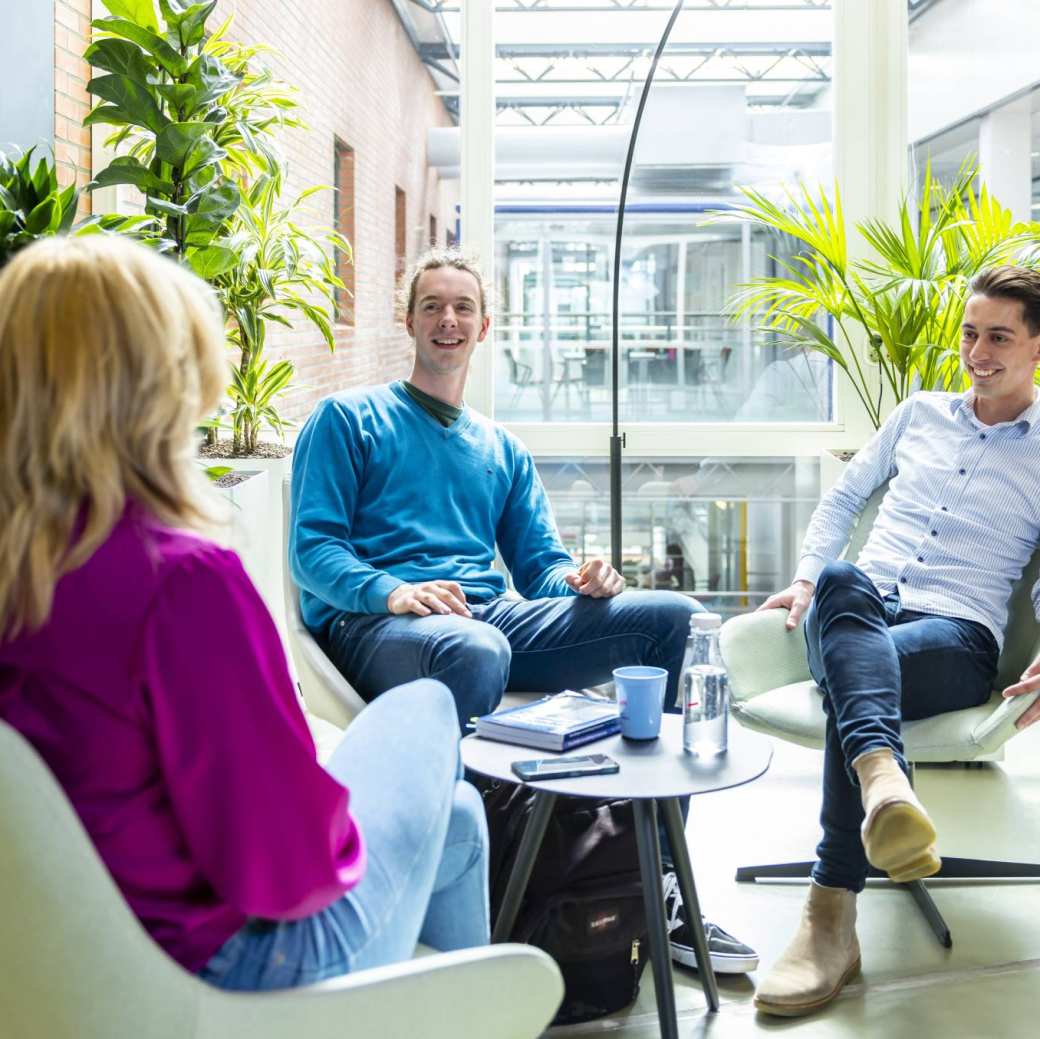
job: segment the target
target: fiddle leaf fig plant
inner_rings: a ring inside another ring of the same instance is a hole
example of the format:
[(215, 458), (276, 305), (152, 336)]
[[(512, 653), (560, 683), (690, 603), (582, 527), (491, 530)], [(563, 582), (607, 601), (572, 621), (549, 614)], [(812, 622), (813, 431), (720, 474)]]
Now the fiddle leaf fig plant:
[(96, 72), (86, 88), (99, 100), (84, 125), (103, 124), (118, 127), (106, 143), (121, 153), (94, 177), (91, 188), (130, 184), (145, 195), (144, 211), (156, 219), (154, 245), (183, 259), (201, 276), (211, 281), (236, 261), (222, 240), (241, 201), (241, 181), (258, 170), (269, 170), (278, 160), (269, 136), (279, 126), (294, 122), (288, 114), (296, 105), (290, 93), (274, 84), (269, 73), (250, 69), (250, 59), (259, 48), (246, 48), (223, 39), (227, 21), (213, 35), (205, 26), (217, 2), (189, 3), (184, 0), (158, 0), (158, 12), (151, 0), (102, 0), (112, 16), (94, 20), (95, 38), (84, 55)]
[(208, 445), (215, 448), (219, 429), (231, 425), (234, 454), (255, 452), (260, 431), (267, 425), (282, 436), (287, 425), (274, 406), (295, 373), (291, 360), (268, 361), (264, 356), (269, 323), (290, 326), (293, 315), (316, 328), (331, 350), (335, 291), (344, 289), (330, 257), (338, 250), (349, 255), (351, 245), (335, 231), (312, 227), (304, 221), (304, 203), (319, 187), (303, 192), (287, 205), (281, 202), (286, 167), (275, 142), (279, 129), (297, 125), (295, 93), (255, 60), (269, 48), (239, 43), (226, 38), (230, 19), (211, 32), (206, 27), (217, 0), (199, 3), (171, 0), (101, 0), (112, 16), (94, 21), (95, 38), (84, 55), (98, 73), (87, 86), (99, 102), (85, 121), (115, 127), (106, 143), (118, 156), (94, 178), (91, 188), (130, 184), (144, 195), (145, 222), (133, 224), (133, 233), (185, 262), (217, 291), (227, 315), (228, 346), (235, 354), (228, 391), (230, 417), (216, 416), (203, 424)]

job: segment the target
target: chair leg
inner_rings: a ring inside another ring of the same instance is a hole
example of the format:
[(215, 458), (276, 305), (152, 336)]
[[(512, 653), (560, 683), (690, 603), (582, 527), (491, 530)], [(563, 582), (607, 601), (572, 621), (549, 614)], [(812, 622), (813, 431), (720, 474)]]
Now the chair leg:
[(918, 880), (905, 884), (896, 885), (909, 891), (941, 945), (946, 948), (952, 948), (953, 942), (950, 930), (923, 881)]
[(952, 857), (943, 856), (941, 869), (935, 874), (933, 878), (975, 879), (1040, 879), (1040, 864), (1032, 863)]
[(764, 880), (773, 879), (808, 879), (811, 873), (813, 861), (741, 867), (737, 869), (735, 880), (739, 883), (755, 882), (760, 879)]
[[(1040, 864), (952, 857), (943, 857), (941, 869), (929, 879), (1040, 879)], [(813, 862), (794, 862), (789, 863), (739, 867), (734, 878), (739, 883), (755, 882), (759, 880), (808, 879)], [(896, 885), (909, 892), (939, 941), (946, 948), (951, 948), (953, 943), (950, 930), (923, 881)], [(872, 868), (867, 875), (872, 878), (886, 878), (886, 874)]]

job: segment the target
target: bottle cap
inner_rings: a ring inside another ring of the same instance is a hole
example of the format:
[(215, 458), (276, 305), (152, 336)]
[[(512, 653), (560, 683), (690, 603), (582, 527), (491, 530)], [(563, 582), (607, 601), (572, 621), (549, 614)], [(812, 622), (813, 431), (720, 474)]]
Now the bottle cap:
[(700, 612), (691, 615), (690, 622), (691, 630), (698, 630), (711, 631), (719, 629), (722, 623), (721, 615), (709, 612)]

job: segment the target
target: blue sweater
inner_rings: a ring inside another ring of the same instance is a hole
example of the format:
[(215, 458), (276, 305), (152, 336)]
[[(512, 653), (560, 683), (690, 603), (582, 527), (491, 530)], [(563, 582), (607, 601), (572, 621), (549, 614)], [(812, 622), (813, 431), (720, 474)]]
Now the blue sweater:
[(544, 489), (529, 453), (513, 435), (467, 407), (451, 427), (443, 428), (398, 383), (348, 391), (323, 399), (305, 425), (295, 448), (292, 478), (292, 523), (289, 538), (289, 567), (301, 591), (302, 618), (311, 630), (324, 635), (340, 612), (385, 613), (387, 596), (399, 585), (440, 579), (457, 581), (471, 602), (485, 602), (505, 592), (505, 577), (493, 568), (496, 543), (518, 591), (527, 598), (574, 595), (562, 577), (576, 565), (560, 541)]

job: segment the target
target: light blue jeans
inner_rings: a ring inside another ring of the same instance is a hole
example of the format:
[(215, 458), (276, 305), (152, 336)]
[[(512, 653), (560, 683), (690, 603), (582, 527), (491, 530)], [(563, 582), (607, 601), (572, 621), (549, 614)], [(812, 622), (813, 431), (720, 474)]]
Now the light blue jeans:
[(443, 683), (423, 678), (384, 693), (352, 722), (326, 768), (351, 791), (350, 807), (367, 847), (367, 868), (358, 885), (326, 909), (299, 921), (251, 920), (221, 947), (199, 974), (204, 980), (224, 989), (255, 990), (296, 987), (357, 970), (409, 959), (418, 940), (442, 952), (489, 943), (487, 832), (482, 802), (474, 788), (462, 780), (457, 717), (453, 698)]

